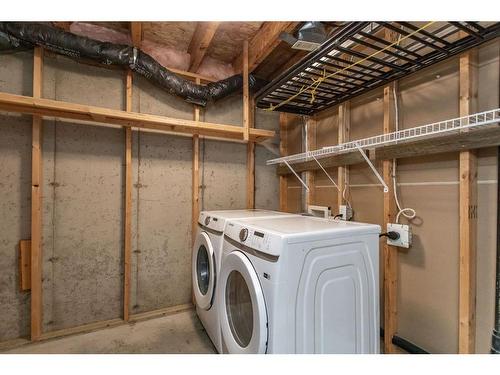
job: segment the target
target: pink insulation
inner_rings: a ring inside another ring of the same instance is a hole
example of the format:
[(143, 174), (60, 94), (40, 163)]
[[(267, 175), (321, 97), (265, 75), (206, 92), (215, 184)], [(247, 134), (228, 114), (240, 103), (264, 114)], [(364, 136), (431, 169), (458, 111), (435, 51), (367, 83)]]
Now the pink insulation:
[(142, 46), (141, 50), (151, 56), (163, 66), (167, 68), (172, 68), (187, 71), (189, 68), (190, 60), (190, 56), (188, 53), (175, 50), (146, 39), (142, 41)]
[[(141, 50), (150, 55), (164, 67), (186, 71), (188, 71), (190, 63), (190, 55), (186, 52), (178, 51), (147, 39), (142, 41)], [(127, 33), (100, 26), (82, 22), (73, 22), (70, 26), (70, 31), (75, 34), (104, 42), (120, 44), (132, 45), (131, 36)], [(198, 74), (212, 78), (216, 80), (221, 80), (229, 77), (235, 74), (234, 70), (231, 64), (225, 63), (207, 56), (205, 56), (197, 72)]]
[(75, 34), (104, 42), (108, 42), (118, 44), (133, 45), (130, 37), (127, 33), (123, 33), (115, 30), (100, 26), (81, 22), (75, 22), (70, 25), (70, 31)]
[(204, 76), (210, 77), (216, 80), (221, 80), (229, 77), (235, 74), (235, 72), (231, 64), (222, 62), (218, 60), (212, 58), (208, 56), (205, 56), (199, 68), (198, 69), (197, 73)]

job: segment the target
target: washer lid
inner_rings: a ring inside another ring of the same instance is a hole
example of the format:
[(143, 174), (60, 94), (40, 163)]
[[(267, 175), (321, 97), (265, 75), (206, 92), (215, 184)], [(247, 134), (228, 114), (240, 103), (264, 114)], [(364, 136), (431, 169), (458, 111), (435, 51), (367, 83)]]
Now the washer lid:
[(207, 232), (201, 232), (197, 237), (193, 250), (192, 263), (192, 282), (196, 304), (201, 308), (207, 310), (211, 308), (215, 289), (215, 259), (213, 247)]
[(229, 353), (234, 354), (261, 354), (266, 352), (268, 332), (267, 323), (267, 313), (262, 289), (256, 273), (251, 263), (241, 251), (234, 251), (227, 255), (222, 266), (220, 277), (221, 282), (219, 291), (221, 303), (219, 313), (223, 338)]

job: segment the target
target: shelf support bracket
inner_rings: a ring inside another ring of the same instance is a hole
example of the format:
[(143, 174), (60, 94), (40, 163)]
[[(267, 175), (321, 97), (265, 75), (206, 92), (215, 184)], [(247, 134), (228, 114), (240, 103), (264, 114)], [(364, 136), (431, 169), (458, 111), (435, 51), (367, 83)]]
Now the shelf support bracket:
[(282, 160), (301, 183), (307, 191), (309, 191), (309, 187), (307, 185), (300, 177), (290, 165), (286, 160)]
[(337, 189), (339, 192), (340, 190), (339, 186), (338, 186), (330, 175), (320, 163), (314, 155), (312, 155), (310, 156), (314, 159), (321, 169), (326, 175), (332, 183)]
[(357, 149), (363, 157), (375, 175), (383, 186), (384, 188), (384, 193), (388, 193), (389, 189), (387, 185), (380, 174), (379, 173), (366, 154), (357, 142), (355, 145)]

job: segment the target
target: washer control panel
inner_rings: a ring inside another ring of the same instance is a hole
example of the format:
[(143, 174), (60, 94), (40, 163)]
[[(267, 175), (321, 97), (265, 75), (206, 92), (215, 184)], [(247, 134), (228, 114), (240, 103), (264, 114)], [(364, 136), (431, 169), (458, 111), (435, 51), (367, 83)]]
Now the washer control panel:
[(201, 225), (214, 230), (222, 233), (224, 229), (225, 221), (219, 217), (213, 215), (209, 212), (202, 211), (199, 216), (198, 223)]

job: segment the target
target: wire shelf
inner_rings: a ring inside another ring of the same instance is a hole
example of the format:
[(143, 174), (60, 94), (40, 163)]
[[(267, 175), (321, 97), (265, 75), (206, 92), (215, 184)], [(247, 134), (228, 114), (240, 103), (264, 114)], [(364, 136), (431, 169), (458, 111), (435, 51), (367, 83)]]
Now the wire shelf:
[(350, 152), (360, 149), (367, 149), (408, 142), (414, 140), (433, 138), (446, 135), (479, 129), (500, 122), (500, 108), (490, 110), (466, 116), (420, 126), (385, 134), (352, 141), (337, 145), (324, 147), (320, 149), (291, 155), (273, 159), (267, 161), (267, 165), (283, 163), (290, 165), (296, 163), (309, 161)]

